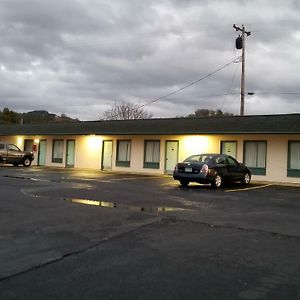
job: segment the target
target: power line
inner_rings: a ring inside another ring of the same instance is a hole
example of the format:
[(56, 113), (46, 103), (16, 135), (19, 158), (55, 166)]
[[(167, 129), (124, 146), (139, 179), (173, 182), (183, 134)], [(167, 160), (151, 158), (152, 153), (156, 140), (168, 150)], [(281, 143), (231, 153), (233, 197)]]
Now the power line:
[[(233, 84), (235, 80), (238, 68), (238, 66), (236, 63), (236, 67), (234, 71), (233, 76), (228, 89), (226, 94), (223, 95), (229, 95), (234, 93), (230, 93), (232, 89)], [(225, 98), (223, 101), (221, 108), (221, 110), (222, 110), (225, 104), (227, 99)]]
[[(296, 95), (300, 95), (300, 92), (277, 92), (279, 93), (273, 92), (261, 92), (249, 93), (249, 92), (244, 94), (247, 96), (252, 96), (259, 95), (257, 96), (264, 95), (286, 95), (291, 96)], [(203, 95), (197, 97), (201, 98), (205, 98), (217, 97), (232, 96), (241, 94), (238, 92), (228, 92), (226, 93), (219, 94)], [(226, 99), (225, 99), (221, 107), (221, 109), (223, 109)]]
[(218, 97), (232, 95), (237, 95), (240, 93), (224, 93), (222, 94), (207, 95), (197, 96), (201, 98)]
[[(244, 94), (250, 96), (261, 95), (300, 95), (300, 92), (255, 92), (251, 93), (249, 92)], [(220, 94), (205, 95), (197, 96), (201, 98), (217, 97), (228, 96), (232, 95), (236, 95), (241, 94), (238, 92), (228, 92)]]
[(212, 72), (182, 87), (176, 90), (165, 95), (150, 101), (140, 106), (139, 108), (142, 108), (146, 106), (156, 102), (167, 98), (170, 96), (180, 92), (181, 91), (211, 76), (215, 74), (240, 59), (240, 57), (238, 57), (233, 60), (220, 67)]
[(258, 92), (256, 93), (255, 91), (254, 95), (258, 94), (259, 95), (265, 95), (263, 94), (268, 95), (299, 95), (300, 93), (300, 92)]

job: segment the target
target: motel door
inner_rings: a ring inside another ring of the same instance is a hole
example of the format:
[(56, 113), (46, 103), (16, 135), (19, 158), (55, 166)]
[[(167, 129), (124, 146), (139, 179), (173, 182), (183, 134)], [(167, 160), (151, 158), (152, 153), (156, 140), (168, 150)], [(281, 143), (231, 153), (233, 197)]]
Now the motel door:
[(66, 158), (66, 167), (70, 167), (70, 168), (74, 167), (75, 155), (75, 140), (67, 140)]
[(29, 152), (33, 151), (33, 147), (34, 141), (31, 139), (25, 139), (24, 142), (24, 151), (29, 151)]
[(46, 140), (41, 140), (39, 141), (38, 156), (38, 165), (43, 166), (45, 165), (46, 155)]
[(165, 167), (165, 171), (168, 175), (169, 174), (173, 173), (174, 168), (176, 164), (178, 161), (178, 141), (166, 141), (166, 148)]
[(108, 140), (104, 140), (106, 141), (103, 141), (102, 161), (102, 164), (101, 169), (104, 170), (110, 170), (112, 169), (112, 165), (113, 141)]
[(230, 156), (231, 156), (236, 159), (237, 155), (237, 142), (235, 141), (222, 141), (221, 144), (221, 152), (222, 154), (226, 154)]

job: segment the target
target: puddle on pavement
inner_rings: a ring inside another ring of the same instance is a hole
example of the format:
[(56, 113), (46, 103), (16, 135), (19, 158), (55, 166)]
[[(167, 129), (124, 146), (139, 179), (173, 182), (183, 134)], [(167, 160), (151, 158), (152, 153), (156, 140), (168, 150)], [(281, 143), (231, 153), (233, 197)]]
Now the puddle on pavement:
[(26, 180), (35, 181), (50, 182), (50, 180), (41, 179), (37, 178), (28, 177), (18, 176), (7, 175), (3, 175), (2, 177), (9, 178), (17, 179)]
[(88, 199), (72, 198), (64, 198), (64, 200), (73, 203), (88, 205), (98, 206), (106, 208), (119, 208), (137, 212), (148, 212), (152, 213), (157, 212), (155, 213), (165, 212), (179, 211), (183, 211), (187, 210), (183, 208), (169, 207), (143, 207), (131, 205), (119, 204), (112, 202), (93, 200)]
[(112, 181), (108, 179), (96, 178), (86, 178), (68, 177), (62, 176), (62, 177), (54, 179), (45, 179), (29, 177), (12, 175), (2, 175), (2, 177), (16, 179), (33, 181), (44, 182), (49, 182), (58, 183), (69, 182), (84, 181), (93, 182), (109, 183)]
[[(43, 182), (47, 182), (60, 183), (65, 181), (66, 182), (73, 180), (74, 182), (74, 178), (68, 177), (62, 177), (58, 179), (45, 179), (29, 177), (22, 176), (8, 175), (2, 175), (2, 177), (7, 178), (17, 179), (33, 181)], [(80, 179), (80, 181), (86, 180), (84, 179)], [(91, 181), (92, 179), (91, 180), (87, 179), (87, 180)]]

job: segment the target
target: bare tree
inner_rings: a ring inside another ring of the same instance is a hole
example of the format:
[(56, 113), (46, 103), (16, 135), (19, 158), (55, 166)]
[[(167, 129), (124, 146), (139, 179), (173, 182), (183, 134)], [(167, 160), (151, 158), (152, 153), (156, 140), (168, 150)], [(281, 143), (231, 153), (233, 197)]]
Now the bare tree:
[(140, 119), (148, 119), (152, 118), (152, 114), (146, 111), (138, 105), (137, 104), (133, 104), (129, 102), (123, 102), (119, 103), (115, 103), (112, 108), (105, 111), (100, 119), (109, 120), (121, 120)]

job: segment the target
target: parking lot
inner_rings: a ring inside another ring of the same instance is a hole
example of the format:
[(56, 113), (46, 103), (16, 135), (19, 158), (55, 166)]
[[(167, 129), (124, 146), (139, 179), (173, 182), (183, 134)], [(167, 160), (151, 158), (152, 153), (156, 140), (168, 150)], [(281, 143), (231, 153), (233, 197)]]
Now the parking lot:
[(300, 188), (254, 183), (246, 187), (235, 184), (216, 190), (207, 185), (193, 185), (183, 188), (169, 176), (151, 176), (131, 174), (119, 174), (89, 170), (57, 169), (33, 167), (29, 168), (1, 166), (0, 174), (0, 299), (183, 299), (300, 299)]

